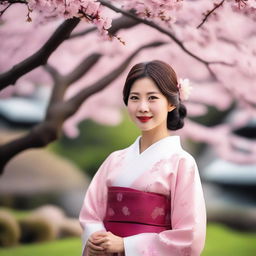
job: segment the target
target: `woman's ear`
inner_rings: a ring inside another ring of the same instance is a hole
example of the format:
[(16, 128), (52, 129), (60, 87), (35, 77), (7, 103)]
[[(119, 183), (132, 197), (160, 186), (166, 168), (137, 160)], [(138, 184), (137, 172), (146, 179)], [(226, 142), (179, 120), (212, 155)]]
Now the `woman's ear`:
[(168, 112), (174, 111), (173, 110), (177, 107), (171, 104), (169, 104), (168, 107)]

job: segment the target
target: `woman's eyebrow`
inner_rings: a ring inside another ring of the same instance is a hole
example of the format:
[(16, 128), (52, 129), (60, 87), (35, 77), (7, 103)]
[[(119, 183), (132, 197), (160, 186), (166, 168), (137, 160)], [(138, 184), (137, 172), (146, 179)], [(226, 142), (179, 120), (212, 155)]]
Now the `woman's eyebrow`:
[[(160, 92), (148, 92), (147, 95), (154, 94), (160, 94)], [(139, 95), (141, 94), (137, 92), (130, 92), (130, 94)]]

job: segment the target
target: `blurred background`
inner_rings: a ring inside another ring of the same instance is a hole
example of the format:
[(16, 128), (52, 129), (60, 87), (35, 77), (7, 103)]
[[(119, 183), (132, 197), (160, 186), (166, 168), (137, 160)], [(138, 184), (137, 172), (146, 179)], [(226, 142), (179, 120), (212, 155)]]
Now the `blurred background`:
[[(163, 60), (173, 66), (179, 79), (189, 78), (193, 90), (187, 103), (188, 115), (183, 129), (174, 133), (181, 136), (183, 147), (194, 156), (198, 164), (206, 201), (208, 222), (206, 246), (202, 256), (251, 256), (256, 255), (256, 89), (255, 83), (256, 73), (256, 29), (255, 25), (256, 9), (254, 1), (220, 1), (214, 5), (211, 1), (185, 0), (166, 4), (166, 1), (151, 1), (138, 5), (138, 1), (110, 1), (110, 6), (101, 8), (91, 0), (86, 8), (68, 6), (56, 8), (54, 1), (46, 8), (42, 1), (30, 6), (32, 13), (23, 3), (8, 7), (8, 1), (1, 3), (0, 36), (0, 89), (0, 252), (0, 256), (81, 255), (81, 229), (77, 220), (84, 196), (91, 179), (105, 158), (112, 152), (130, 146), (140, 133), (129, 119), (122, 98), (122, 88), (128, 71), (134, 63), (156, 59)], [(63, 22), (63, 18), (77, 17), (78, 8), (88, 20), (74, 18)], [(131, 14), (130, 18), (113, 10), (113, 5), (119, 10), (125, 10)], [(106, 31), (112, 18), (112, 25), (107, 36)], [(145, 24), (145, 19), (154, 23)]]

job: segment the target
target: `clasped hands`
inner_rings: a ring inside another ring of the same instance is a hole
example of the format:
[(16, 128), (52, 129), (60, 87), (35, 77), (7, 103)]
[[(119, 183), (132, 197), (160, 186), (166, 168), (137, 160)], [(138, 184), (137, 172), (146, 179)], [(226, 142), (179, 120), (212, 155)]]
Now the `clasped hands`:
[(113, 233), (109, 232), (101, 231), (99, 231), (92, 234), (87, 241), (86, 245), (88, 254), (88, 256), (92, 256), (96, 255), (105, 256), (112, 253), (116, 253), (123, 252), (124, 250), (124, 245), (123, 238), (115, 235)]

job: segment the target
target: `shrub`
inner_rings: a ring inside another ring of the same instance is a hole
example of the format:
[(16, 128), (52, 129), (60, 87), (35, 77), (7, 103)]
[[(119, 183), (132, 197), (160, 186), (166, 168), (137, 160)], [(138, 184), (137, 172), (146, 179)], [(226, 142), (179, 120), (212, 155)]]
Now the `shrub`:
[(18, 223), (12, 213), (7, 210), (1, 209), (0, 210), (0, 246), (12, 246), (17, 244), (20, 238), (20, 233), (21, 235), (20, 229)]
[(65, 218), (63, 222), (60, 229), (60, 236), (62, 237), (79, 236), (79, 238), (82, 234), (82, 229), (79, 223), (78, 219), (69, 218)]
[(23, 243), (40, 242), (53, 240), (59, 237), (61, 224), (65, 216), (62, 210), (55, 206), (48, 205), (40, 207), (33, 211), (30, 215), (25, 218), (20, 220), (21, 234), (22, 232), (21, 241)]

